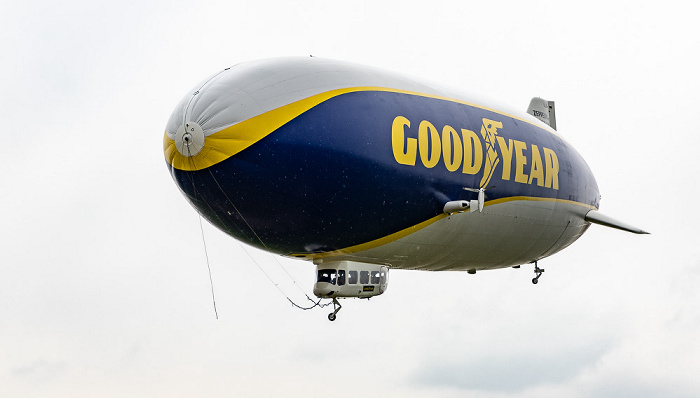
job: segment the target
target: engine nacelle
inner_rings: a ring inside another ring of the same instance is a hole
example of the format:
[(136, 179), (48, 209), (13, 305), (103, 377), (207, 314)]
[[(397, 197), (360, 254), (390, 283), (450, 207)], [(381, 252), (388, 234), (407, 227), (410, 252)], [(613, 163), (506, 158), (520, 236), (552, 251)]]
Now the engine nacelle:
[(374, 264), (349, 261), (334, 261), (325, 263), (317, 264), (316, 271), (317, 278), (314, 286), (313, 293), (320, 298), (339, 298), (344, 297), (367, 298), (380, 295), (386, 290), (388, 283), (388, 267), (383, 265)]

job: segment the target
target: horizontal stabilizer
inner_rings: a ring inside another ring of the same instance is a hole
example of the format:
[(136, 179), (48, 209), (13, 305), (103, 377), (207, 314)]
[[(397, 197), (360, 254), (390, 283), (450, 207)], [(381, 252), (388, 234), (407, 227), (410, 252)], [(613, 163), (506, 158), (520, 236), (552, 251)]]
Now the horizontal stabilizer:
[(624, 223), (602, 214), (595, 210), (592, 210), (587, 213), (585, 217), (585, 221), (630, 232), (638, 234), (648, 234), (650, 233), (643, 230), (633, 226)]

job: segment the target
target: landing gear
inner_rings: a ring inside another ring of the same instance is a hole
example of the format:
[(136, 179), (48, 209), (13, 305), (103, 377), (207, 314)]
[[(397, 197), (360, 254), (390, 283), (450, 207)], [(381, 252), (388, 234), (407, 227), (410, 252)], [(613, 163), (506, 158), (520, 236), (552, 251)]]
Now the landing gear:
[(536, 275), (536, 277), (532, 279), (532, 283), (535, 284), (537, 284), (540, 277), (545, 270), (538, 267), (537, 262), (536, 260), (535, 262), (535, 267), (534, 271)]
[(340, 310), (342, 308), (340, 304), (334, 296), (333, 300), (334, 312), (330, 313), (328, 316), (329, 321), (333, 321), (336, 319), (336, 315)]

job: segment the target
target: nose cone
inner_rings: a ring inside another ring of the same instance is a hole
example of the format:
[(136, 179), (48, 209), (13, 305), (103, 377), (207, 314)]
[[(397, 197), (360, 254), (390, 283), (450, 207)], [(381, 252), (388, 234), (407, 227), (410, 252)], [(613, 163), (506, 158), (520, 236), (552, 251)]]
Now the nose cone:
[(210, 137), (231, 127), (257, 113), (257, 106), (242, 89), (241, 80), (236, 71), (236, 66), (223, 70), (199, 84), (183, 97), (171, 115), (166, 127), (164, 138), (164, 152), (167, 162), (173, 167), (180, 170), (197, 170), (205, 168), (222, 160), (230, 153), (231, 149), (225, 147), (232, 145), (230, 141)]
[(201, 152), (205, 144), (205, 138), (203, 130), (199, 124), (193, 121), (185, 123), (179, 127), (175, 135), (174, 143), (179, 154), (186, 157), (192, 157)]

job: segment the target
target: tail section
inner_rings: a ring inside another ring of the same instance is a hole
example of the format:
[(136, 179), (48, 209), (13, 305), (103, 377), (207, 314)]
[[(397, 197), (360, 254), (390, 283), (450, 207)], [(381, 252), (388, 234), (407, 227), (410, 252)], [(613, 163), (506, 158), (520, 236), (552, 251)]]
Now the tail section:
[(555, 130), (557, 129), (556, 124), (555, 109), (555, 105), (554, 101), (549, 101), (538, 97), (534, 97), (531, 101), (529, 106), (527, 112), (528, 113), (536, 117), (543, 122), (551, 127)]

